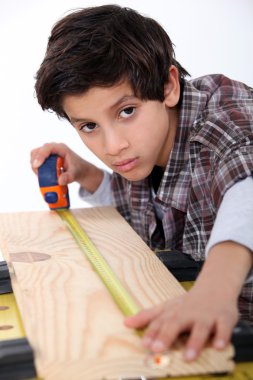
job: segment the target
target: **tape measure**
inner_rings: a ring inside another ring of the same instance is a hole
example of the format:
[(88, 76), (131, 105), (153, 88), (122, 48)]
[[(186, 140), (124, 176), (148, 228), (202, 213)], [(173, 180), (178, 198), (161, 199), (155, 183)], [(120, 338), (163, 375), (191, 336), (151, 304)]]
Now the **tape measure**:
[(69, 210), (65, 209), (60, 209), (56, 211), (68, 228), (81, 249), (107, 288), (112, 297), (122, 312), (126, 316), (130, 316), (135, 314), (140, 311), (140, 308), (135, 302), (131, 296), (124, 287), (116, 275), (103, 257), (94, 245), (76, 219)]
[(50, 155), (39, 168), (38, 174), (40, 189), (45, 201), (49, 204), (50, 209), (55, 211), (61, 218), (69, 230), (84, 254), (89, 261), (100, 278), (101, 279), (119, 308), (125, 316), (131, 316), (140, 311), (140, 306), (136, 304), (136, 303), (129, 293), (124, 287), (118, 278), (104, 258), (91, 241), (86, 233), (68, 208), (69, 206), (69, 198), (67, 186), (62, 189), (62, 186), (58, 185), (58, 178), (63, 169), (63, 162), (62, 158), (56, 155)]

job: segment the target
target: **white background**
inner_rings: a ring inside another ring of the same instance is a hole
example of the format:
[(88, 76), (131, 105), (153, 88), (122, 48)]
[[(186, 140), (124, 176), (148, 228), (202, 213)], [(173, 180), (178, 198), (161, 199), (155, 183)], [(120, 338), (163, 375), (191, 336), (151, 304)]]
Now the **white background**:
[[(30, 150), (46, 142), (53, 141), (64, 142), (84, 157), (103, 166), (85, 148), (71, 126), (59, 119), (55, 115), (42, 111), (36, 101), (34, 90), (34, 76), (43, 58), (51, 28), (55, 22), (71, 9), (93, 5), (100, 5), (108, 2), (104, 1), (50, 0), (0, 0), (0, 105), (1, 109), (0, 134), (0, 212), (13, 212), (31, 210), (44, 210), (48, 209), (40, 194), (37, 179), (30, 168)], [(157, 0), (151, 2), (147, 0), (112, 1), (112, 2), (134, 8), (144, 14), (155, 18), (167, 31), (175, 45), (176, 57), (179, 61), (194, 77), (211, 73), (222, 73), (253, 86), (253, 0)], [(70, 186), (72, 207), (80, 207), (81, 203), (77, 196), (77, 185)]]

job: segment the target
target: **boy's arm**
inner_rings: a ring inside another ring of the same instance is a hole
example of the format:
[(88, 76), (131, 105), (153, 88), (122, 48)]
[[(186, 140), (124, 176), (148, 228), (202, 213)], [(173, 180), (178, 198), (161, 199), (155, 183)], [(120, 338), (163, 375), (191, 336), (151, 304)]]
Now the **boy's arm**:
[[(253, 177), (248, 177), (245, 179), (241, 180), (234, 185), (227, 191), (219, 208), (209, 241), (206, 247), (206, 257), (207, 257), (211, 248), (218, 243), (225, 241), (233, 241), (242, 245), (243, 245), (253, 251), (253, 195)], [(250, 277), (246, 281), (251, 281), (253, 276), (252, 272)]]
[(223, 348), (229, 341), (233, 328), (237, 321), (238, 315), (237, 299), (246, 278), (252, 266), (253, 241), (252, 237), (253, 219), (253, 203), (252, 199), (253, 185), (253, 178), (248, 178), (235, 185), (226, 193), (218, 213), (208, 249), (208, 256), (201, 272), (191, 291), (184, 296), (142, 312), (136, 316), (127, 319), (126, 324), (130, 327), (143, 327), (149, 324), (143, 342), (146, 347), (154, 351), (161, 351), (171, 346), (181, 332), (188, 331), (190, 336), (186, 346), (185, 355), (186, 360), (192, 360), (196, 358), (212, 333), (213, 345), (217, 348)]
[(112, 205), (113, 203), (112, 191), (111, 186), (111, 175), (107, 171), (103, 171), (103, 179), (101, 183), (94, 193), (92, 193), (88, 191), (82, 187), (80, 187), (79, 192), (79, 194), (80, 198), (94, 206), (101, 206)]

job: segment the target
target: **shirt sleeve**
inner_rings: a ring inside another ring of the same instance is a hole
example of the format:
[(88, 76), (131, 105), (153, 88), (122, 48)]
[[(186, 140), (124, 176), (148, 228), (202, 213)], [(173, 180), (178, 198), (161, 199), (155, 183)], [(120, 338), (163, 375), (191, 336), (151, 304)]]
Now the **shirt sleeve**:
[(104, 206), (113, 205), (113, 201), (111, 185), (111, 174), (104, 170), (104, 176), (102, 181), (100, 185), (97, 190), (93, 193), (88, 192), (88, 191), (81, 187), (79, 189), (79, 195), (81, 199), (93, 206)]
[[(226, 192), (220, 205), (210, 238), (206, 247), (205, 255), (207, 257), (210, 250), (213, 246), (224, 241), (233, 241), (245, 246), (253, 252), (253, 177), (248, 177), (236, 183)], [(253, 280), (253, 271), (252, 269), (246, 281), (249, 282)]]

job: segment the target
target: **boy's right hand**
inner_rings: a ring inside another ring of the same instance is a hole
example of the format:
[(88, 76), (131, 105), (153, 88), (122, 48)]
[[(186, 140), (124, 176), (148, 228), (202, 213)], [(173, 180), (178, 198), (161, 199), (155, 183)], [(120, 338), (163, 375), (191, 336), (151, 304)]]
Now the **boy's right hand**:
[(38, 169), (48, 157), (52, 154), (56, 154), (62, 157), (64, 161), (64, 171), (59, 177), (58, 181), (60, 186), (67, 185), (75, 181), (79, 183), (82, 187), (91, 193), (95, 192), (99, 186), (103, 178), (103, 171), (87, 161), (84, 160), (64, 144), (60, 143), (47, 143), (42, 146), (31, 151), (31, 165), (34, 172), (38, 175)]

